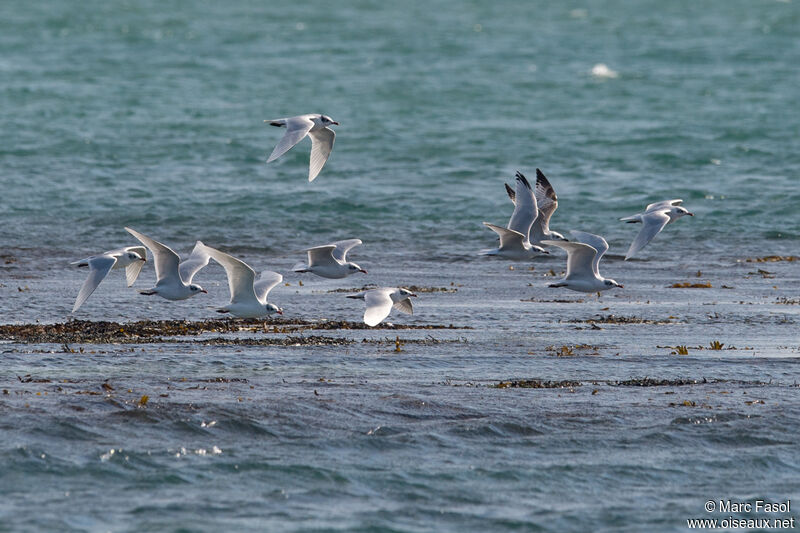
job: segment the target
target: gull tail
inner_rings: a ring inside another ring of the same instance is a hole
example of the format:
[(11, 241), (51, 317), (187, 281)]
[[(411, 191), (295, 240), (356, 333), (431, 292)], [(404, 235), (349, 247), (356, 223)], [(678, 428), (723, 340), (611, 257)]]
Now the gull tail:
[(554, 288), (565, 287), (566, 285), (566, 283), (560, 282), (558, 283), (549, 284), (548, 287)]
[(143, 295), (154, 295), (158, 293), (154, 290), (150, 289), (148, 290), (139, 290), (139, 293)]
[(300, 262), (295, 265), (292, 269), (293, 272), (304, 273), (309, 272), (308, 266), (304, 263)]

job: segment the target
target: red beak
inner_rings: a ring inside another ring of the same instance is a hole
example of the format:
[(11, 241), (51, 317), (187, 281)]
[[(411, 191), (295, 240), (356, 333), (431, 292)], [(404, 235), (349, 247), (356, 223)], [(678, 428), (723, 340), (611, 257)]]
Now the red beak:
[(334, 125), (338, 125), (340, 124), (336, 121), (333, 121), (332, 124)]
[(282, 315), (283, 315), (283, 311), (279, 309), (277, 312), (277, 314)]
[(365, 274), (369, 273), (364, 269), (359, 269), (360, 272)]
[(204, 289), (201, 289), (200, 292), (208, 294), (208, 291)]

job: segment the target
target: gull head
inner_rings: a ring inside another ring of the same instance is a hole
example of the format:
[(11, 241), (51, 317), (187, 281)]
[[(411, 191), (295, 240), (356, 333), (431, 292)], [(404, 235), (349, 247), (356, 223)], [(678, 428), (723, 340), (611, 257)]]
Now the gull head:
[(127, 258), (131, 261), (139, 261), (146, 262), (146, 258), (135, 252), (128, 252), (127, 254)]
[(356, 264), (351, 262), (347, 262), (347, 267), (350, 272), (351, 273), (360, 272), (367, 275), (367, 271)]
[(339, 125), (339, 123), (328, 116), (324, 115), (320, 115), (319, 119), (322, 125), (326, 127), (330, 125)]
[(277, 307), (276, 305), (271, 303), (267, 303), (265, 307), (265, 311), (267, 315), (277, 314), (282, 315), (283, 313), (282, 308)]
[(690, 212), (686, 209), (682, 207), (678, 206), (674, 206), (669, 209), (667, 213), (671, 220), (675, 220), (686, 215), (690, 216), (694, 216), (694, 214)]
[(613, 287), (623, 288), (625, 287), (621, 284), (612, 279), (605, 279), (604, 281), (604, 285), (609, 289)]
[(196, 284), (191, 284), (190, 286), (189, 284), (189, 289), (192, 293), (192, 295), (202, 293), (206, 293), (206, 295), (208, 291), (204, 289), (200, 286)]
[(417, 297), (417, 295), (411, 291), (405, 288), (401, 288), (399, 289), (400, 295), (401, 295), (407, 298), (412, 297)]

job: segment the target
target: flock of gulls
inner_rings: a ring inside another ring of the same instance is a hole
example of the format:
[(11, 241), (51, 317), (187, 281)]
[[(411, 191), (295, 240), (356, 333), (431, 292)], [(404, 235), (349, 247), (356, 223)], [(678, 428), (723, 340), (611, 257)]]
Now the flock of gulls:
[[(282, 313), (282, 309), (267, 300), (270, 290), (284, 280), (281, 274), (266, 270), (258, 276), (254, 269), (235, 257), (197, 241), (191, 254), (183, 260), (169, 247), (133, 229), (125, 227), (143, 246), (130, 246), (109, 251), (72, 263), (80, 267), (89, 267), (89, 274), (82, 286), (72, 309), (74, 314), (113, 269), (125, 269), (127, 285), (132, 287), (146, 262), (149, 248), (155, 266), (156, 282), (152, 288), (138, 291), (145, 295), (157, 295), (168, 300), (184, 300), (207, 291), (193, 281), (196, 274), (213, 260), (226, 270), (231, 301), (216, 311), (242, 318), (260, 318)], [(517, 172), (515, 187), (504, 186), (515, 208), (506, 227), (484, 222), (486, 226), (499, 236), (499, 247), (479, 252), (485, 256), (494, 256), (515, 261), (526, 261), (548, 253), (547, 247), (558, 247), (567, 252), (566, 276), (550, 286), (588, 293), (599, 292), (624, 285), (600, 275), (599, 262), (610, 246), (603, 237), (582, 231), (570, 231), (571, 240), (549, 229), (550, 220), (559, 204), (555, 190), (542, 172), (536, 168), (535, 189), (521, 172)], [(335, 133), (329, 126), (339, 123), (322, 114), (308, 114), (267, 121), (271, 126), (284, 127), (288, 130), (268, 158), (268, 163), (278, 158), (308, 136), (312, 143), (308, 178), (311, 182), (318, 176), (334, 148)], [(329, 279), (341, 279), (356, 273), (368, 274), (366, 270), (347, 260), (347, 252), (363, 242), (359, 239), (349, 239), (307, 249), (307, 262), (294, 265), (293, 272), (310, 273)], [(641, 250), (667, 225), (684, 216), (693, 214), (681, 206), (682, 200), (675, 199), (650, 204), (640, 213), (619, 220), (629, 223), (641, 223), (642, 227), (628, 249), (625, 259), (629, 259)], [(388, 316), (393, 308), (407, 314), (414, 314), (410, 298), (417, 295), (404, 287), (379, 287), (347, 297), (364, 300), (366, 307), (364, 323), (375, 327)]]

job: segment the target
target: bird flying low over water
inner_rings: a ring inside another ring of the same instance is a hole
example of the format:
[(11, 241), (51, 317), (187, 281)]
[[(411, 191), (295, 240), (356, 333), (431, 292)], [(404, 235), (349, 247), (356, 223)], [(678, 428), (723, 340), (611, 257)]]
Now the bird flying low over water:
[(364, 316), (364, 322), (370, 326), (375, 326), (381, 322), (390, 314), (392, 307), (406, 314), (413, 314), (413, 308), (410, 298), (418, 296), (409, 290), (404, 288), (374, 288), (355, 295), (346, 296), (349, 298), (365, 300), (366, 310)]
[(256, 273), (251, 267), (242, 261), (230, 255), (211, 247), (205, 246), (206, 251), (213, 259), (224, 267), (228, 279), (230, 294), (230, 303), (216, 311), (223, 313), (228, 313), (241, 318), (262, 318), (275, 313), (282, 314), (282, 309), (271, 303), (267, 302), (269, 291), (283, 280), (282, 274), (271, 271), (263, 271), (260, 278), (256, 280)]
[[(544, 240), (567, 240), (564, 236), (549, 229), (549, 223), (552, 216), (558, 206), (558, 199), (553, 187), (543, 173), (537, 167), (536, 172), (537, 178), (534, 193), (538, 213), (533, 222), (528, 234), (528, 238), (531, 244), (539, 245)], [(505, 184), (506, 191), (512, 201), (516, 206), (516, 191), (507, 184)]]
[(537, 202), (529, 182), (522, 173), (516, 172), (516, 188), (514, 194), (515, 209), (508, 223), (508, 227), (504, 228), (486, 222), (482, 223), (500, 236), (500, 246), (496, 249), (482, 250), (480, 255), (496, 256), (514, 260), (526, 260), (548, 252), (539, 246), (531, 244), (528, 236), (532, 226), (538, 215)]
[(619, 219), (628, 223), (642, 223), (643, 225), (641, 229), (630, 246), (626, 254), (625, 260), (629, 259), (635, 254), (645, 247), (665, 226), (686, 215), (693, 216), (695, 215), (679, 205), (683, 202), (681, 199), (675, 199), (649, 204), (646, 208), (644, 212)]
[(146, 248), (142, 246), (132, 246), (104, 252), (98, 255), (92, 256), (82, 260), (70, 263), (79, 267), (89, 267), (90, 269), (88, 277), (82, 286), (71, 312), (75, 313), (95, 290), (112, 269), (124, 268), (126, 272), (127, 287), (133, 285), (146, 261)]
[(140, 294), (151, 295), (158, 295), (168, 300), (183, 300), (201, 293), (208, 293), (201, 286), (191, 283), (197, 272), (208, 264), (210, 257), (205, 246), (201, 241), (197, 241), (191, 255), (181, 263), (179, 255), (170, 248), (130, 228), (124, 228), (145, 245), (153, 254), (157, 280), (156, 284), (153, 288), (146, 290), (139, 290)]
[(267, 164), (281, 156), (307, 136), (311, 137), (312, 144), (308, 180), (313, 181), (321, 171), (331, 152), (335, 141), (335, 132), (327, 126), (340, 124), (327, 116), (320, 114), (307, 114), (293, 117), (264, 121), (275, 127), (287, 127), (286, 133), (268, 158)]
[(616, 287), (623, 288), (623, 286), (612, 279), (603, 278), (599, 273), (599, 261), (608, 249), (608, 245), (604, 238), (596, 235), (580, 231), (572, 231), (571, 234), (576, 240), (567, 242), (551, 240), (545, 240), (543, 244), (560, 247), (568, 253), (566, 275), (563, 279), (555, 283), (550, 284), (549, 287), (564, 287), (575, 291), (588, 293), (604, 291)]
[(294, 272), (303, 273), (310, 272), (322, 277), (332, 279), (341, 279), (358, 272), (368, 274), (365, 270), (355, 263), (347, 261), (346, 256), (349, 250), (363, 242), (359, 239), (349, 239), (307, 249), (308, 259), (308, 264), (298, 263), (293, 268)]

